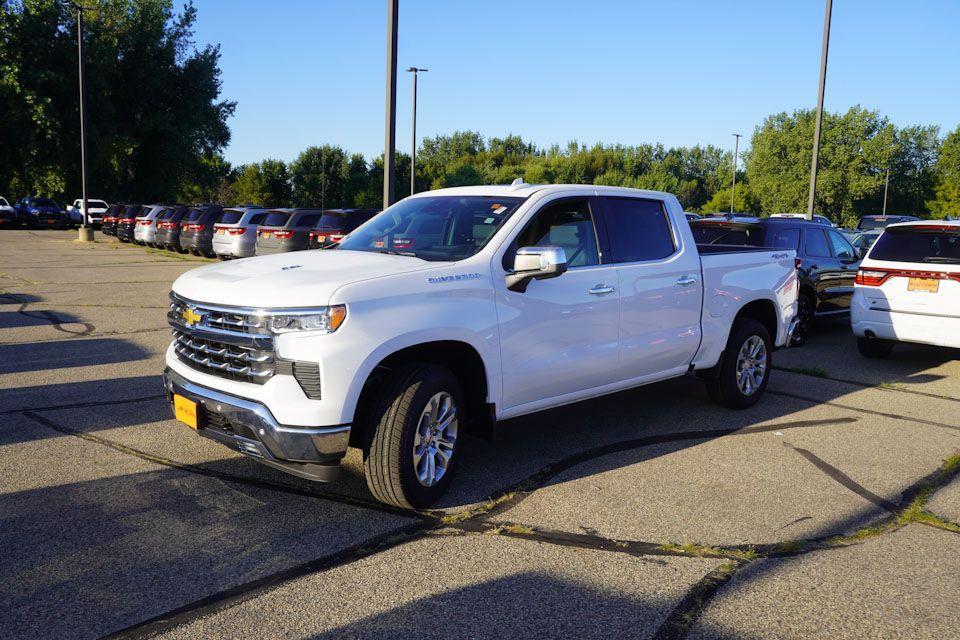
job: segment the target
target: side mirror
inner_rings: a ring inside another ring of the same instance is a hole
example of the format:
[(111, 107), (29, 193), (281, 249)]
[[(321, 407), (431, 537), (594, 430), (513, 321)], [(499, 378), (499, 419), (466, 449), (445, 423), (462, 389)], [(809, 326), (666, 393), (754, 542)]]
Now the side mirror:
[(534, 279), (546, 279), (561, 276), (567, 269), (567, 259), (563, 248), (554, 246), (546, 246), (542, 247), (523, 247), (518, 249), (514, 261), (513, 271), (506, 275), (506, 285), (509, 290), (519, 292), (525, 292), (530, 281)]

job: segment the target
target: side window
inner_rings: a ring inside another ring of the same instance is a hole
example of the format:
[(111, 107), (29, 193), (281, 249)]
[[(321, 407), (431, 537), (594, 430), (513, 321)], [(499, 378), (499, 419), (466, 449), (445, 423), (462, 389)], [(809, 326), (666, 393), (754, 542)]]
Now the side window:
[(575, 199), (549, 204), (539, 211), (518, 236), (504, 258), (504, 265), (506, 269), (512, 268), (513, 257), (519, 247), (558, 246), (564, 249), (569, 267), (593, 266), (599, 264), (599, 252), (594, 222), (586, 200)]
[(603, 197), (603, 217), (609, 239), (612, 261), (619, 263), (656, 260), (668, 257), (676, 251), (669, 221), (660, 201), (631, 198)]
[(855, 258), (857, 254), (850, 243), (839, 233), (831, 230), (828, 233), (833, 249), (835, 256), (842, 259), (850, 259)]
[(786, 229), (780, 229), (772, 231), (767, 245), (774, 248), (799, 250), (800, 238), (800, 228), (788, 228)]
[(814, 257), (831, 257), (831, 253), (825, 233), (822, 229), (806, 228), (804, 234), (805, 253), (809, 256)]

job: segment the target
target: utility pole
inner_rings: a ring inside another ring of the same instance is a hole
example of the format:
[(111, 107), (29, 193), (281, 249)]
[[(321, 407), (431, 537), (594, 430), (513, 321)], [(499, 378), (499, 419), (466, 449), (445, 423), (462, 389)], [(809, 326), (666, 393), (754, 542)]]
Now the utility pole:
[(89, 224), (87, 193), (86, 150), (86, 122), (85, 99), (85, 83), (83, 49), (83, 14), (84, 8), (79, 5), (74, 4), (77, 13), (78, 63), (79, 91), (80, 133), (82, 205), (81, 218), (81, 226), (78, 237), (80, 241), (89, 242), (93, 241), (93, 229)]
[(385, 209), (393, 203), (394, 195), (394, 176), (395, 154), (397, 62), (397, 33), (399, 0), (387, 0), (387, 47), (386, 70), (386, 112), (385, 135), (383, 194), (383, 208)]
[(415, 166), (417, 143), (417, 137), (416, 133), (417, 123), (417, 81), (419, 72), (427, 72), (430, 70), (423, 68), (419, 68), (411, 66), (406, 70), (413, 73), (412, 122), (412, 136), (411, 159), (410, 194), (415, 194)]
[(733, 214), (734, 212), (736, 178), (738, 159), (739, 140), (742, 136), (741, 134), (735, 133), (731, 135), (735, 136), (735, 151), (733, 157), (733, 174), (732, 185), (731, 200), (730, 213)]
[(890, 171), (889, 166), (886, 171), (885, 184), (884, 190), (883, 205), (883, 209), (882, 211), (883, 215), (886, 215), (887, 209), (887, 202), (889, 183)]
[(815, 193), (817, 181), (818, 159), (823, 111), (824, 94), (828, 55), (830, 28), (832, 9), (832, 0), (826, 0), (825, 20), (824, 26), (818, 95), (818, 103), (815, 127), (808, 202), (807, 215), (808, 221), (813, 219), (815, 200)]

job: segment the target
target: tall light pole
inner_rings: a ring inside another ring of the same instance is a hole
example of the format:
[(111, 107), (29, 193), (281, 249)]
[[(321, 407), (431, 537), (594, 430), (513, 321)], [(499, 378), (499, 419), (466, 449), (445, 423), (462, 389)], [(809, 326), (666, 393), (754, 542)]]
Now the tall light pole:
[(419, 68), (411, 66), (406, 71), (413, 73), (412, 79), (413, 81), (412, 88), (413, 92), (412, 103), (412, 135), (411, 158), (410, 195), (415, 194), (415, 166), (417, 143), (417, 137), (416, 133), (417, 123), (417, 81), (419, 72), (427, 72), (430, 70), (423, 68)]
[(742, 136), (741, 134), (735, 133), (731, 135), (735, 136), (735, 151), (733, 157), (733, 173), (731, 197), (730, 213), (734, 214), (735, 193), (738, 156), (739, 140)]
[(79, 93), (80, 131), (81, 170), (82, 203), (81, 222), (78, 239), (87, 242), (93, 241), (93, 230), (89, 223), (88, 211), (86, 171), (86, 122), (85, 99), (85, 83), (83, 49), (83, 14), (84, 8), (77, 4), (73, 4), (77, 14), (78, 62)]
[(886, 171), (885, 184), (884, 190), (883, 205), (883, 209), (882, 211), (883, 215), (886, 215), (887, 209), (887, 202), (889, 182), (890, 172), (889, 166)]
[(807, 215), (808, 221), (813, 219), (818, 166), (818, 155), (821, 135), (825, 82), (827, 66), (831, 17), (832, 11), (832, 0), (826, 0), (826, 5), (824, 26), (818, 95), (818, 103), (815, 127), (808, 202)]
[(394, 180), (396, 117), (397, 54), (398, 0), (387, 0), (387, 45), (386, 68), (386, 109), (383, 192), (383, 208), (385, 209), (393, 203), (394, 191)]

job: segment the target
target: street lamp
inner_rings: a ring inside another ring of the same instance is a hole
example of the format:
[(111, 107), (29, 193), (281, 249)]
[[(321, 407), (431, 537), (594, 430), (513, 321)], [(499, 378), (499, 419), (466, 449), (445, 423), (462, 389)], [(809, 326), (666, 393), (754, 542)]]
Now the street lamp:
[(818, 156), (821, 134), (825, 81), (827, 66), (832, 5), (832, 0), (826, 0), (826, 4), (819, 85), (818, 94), (818, 103), (815, 127), (808, 202), (807, 219), (813, 220), (818, 166)]
[(386, 70), (386, 109), (383, 194), (383, 208), (385, 209), (393, 203), (394, 188), (395, 143), (396, 123), (395, 111), (396, 107), (397, 59), (397, 33), (399, 0), (387, 0), (387, 47)]
[(735, 151), (733, 157), (733, 173), (731, 197), (730, 213), (733, 214), (734, 212), (736, 177), (738, 156), (739, 140), (743, 135), (734, 132), (732, 135), (735, 137)]
[(412, 126), (411, 168), (410, 185), (410, 193), (412, 196), (415, 192), (415, 165), (417, 142), (416, 128), (417, 126), (417, 81), (419, 72), (427, 72), (430, 70), (423, 68), (419, 68), (411, 66), (406, 70), (414, 75), (412, 77), (413, 83)]
[(85, 82), (83, 48), (83, 11), (88, 9), (75, 3), (71, 3), (77, 14), (78, 71), (79, 83), (80, 140), (81, 154), (81, 176), (82, 198), (81, 223), (78, 239), (84, 242), (93, 242), (93, 229), (89, 224), (87, 193), (86, 150), (86, 122), (85, 99)]

